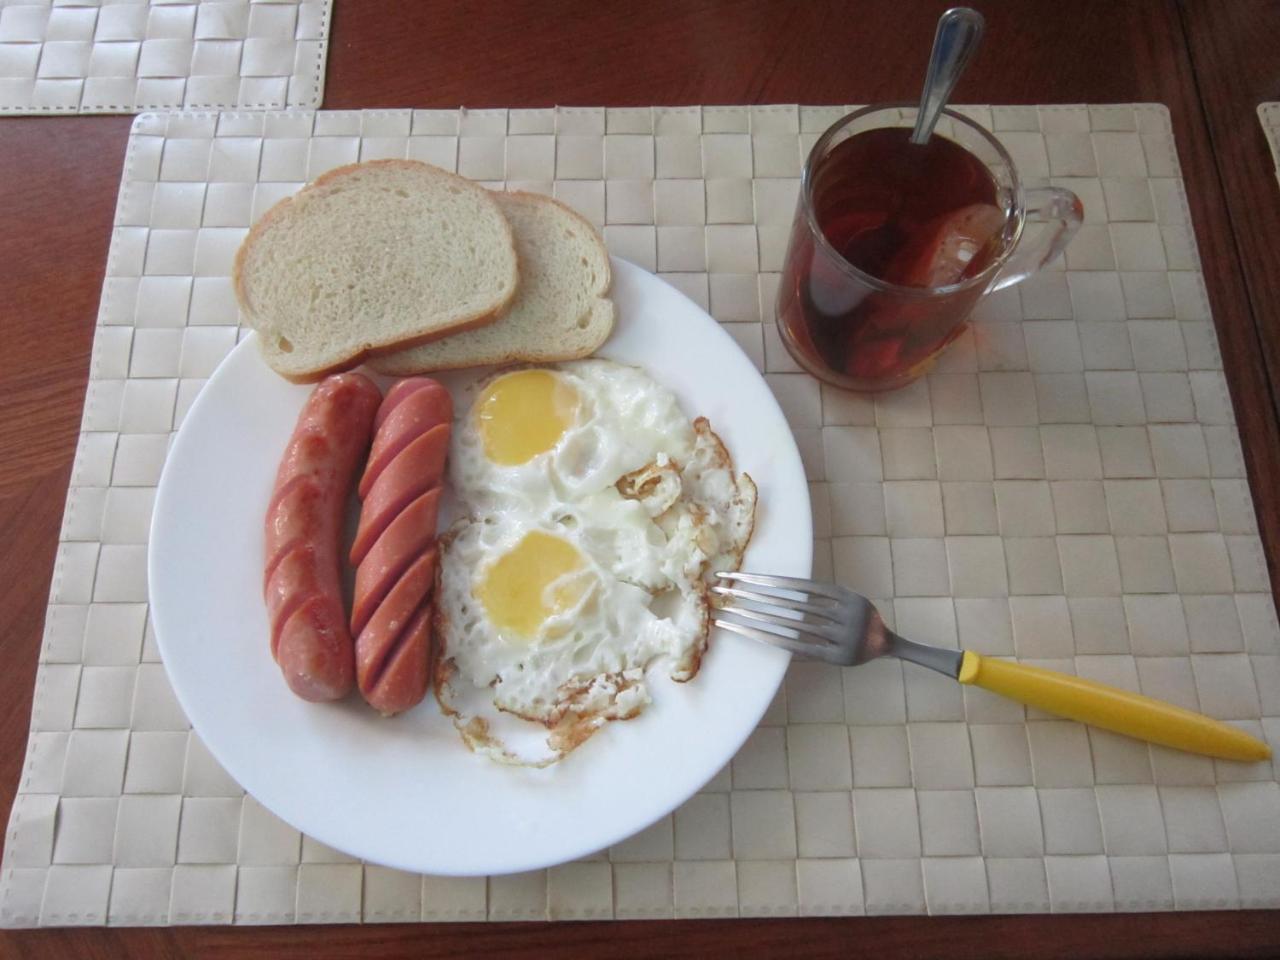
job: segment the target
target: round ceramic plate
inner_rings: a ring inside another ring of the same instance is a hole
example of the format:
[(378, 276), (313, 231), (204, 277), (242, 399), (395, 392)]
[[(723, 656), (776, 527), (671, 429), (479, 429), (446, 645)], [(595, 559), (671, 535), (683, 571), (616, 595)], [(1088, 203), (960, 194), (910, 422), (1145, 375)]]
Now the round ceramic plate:
[[(504, 766), (470, 752), (432, 698), (395, 719), (382, 718), (355, 696), (336, 704), (307, 703), (290, 694), (270, 654), (262, 588), (263, 519), (280, 455), (310, 388), (288, 383), (267, 368), (251, 335), (230, 354), (203, 389), (183, 423), (165, 465), (157, 496), (149, 552), (150, 603), (158, 644), (174, 689), (193, 726), (228, 773), (264, 805), (299, 830), (341, 851), (394, 868), (435, 874), (476, 875), (524, 871), (586, 856), (639, 831), (683, 802), (726, 765), (756, 725), (778, 688), (790, 657), (782, 651), (715, 629), (702, 668), (692, 683), (674, 684), (660, 668), (649, 671), (652, 703), (638, 719), (610, 724), (560, 763), (541, 770)], [(707, 415), (737, 462), (759, 485), (757, 523), (743, 569), (803, 577), (810, 573), (812, 533), (807, 484), (795, 443), (773, 395), (749, 359), (708, 314), (669, 285), (631, 264), (614, 259), (614, 291), (619, 317), (615, 332), (598, 355), (642, 367), (675, 392), (688, 416)]]

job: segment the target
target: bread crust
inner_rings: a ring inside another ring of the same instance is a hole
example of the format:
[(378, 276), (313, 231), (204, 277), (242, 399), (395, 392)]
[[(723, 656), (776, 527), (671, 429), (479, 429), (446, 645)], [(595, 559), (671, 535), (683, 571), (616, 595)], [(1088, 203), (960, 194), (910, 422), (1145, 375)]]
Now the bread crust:
[[(272, 226), (283, 217), (298, 199), (358, 170), (373, 167), (385, 167), (412, 170), (426, 169), (464, 185), (464, 189), (489, 192), (474, 182), (451, 172), (421, 161), (402, 159), (380, 159), (347, 164), (330, 170), (306, 185), (293, 196), (283, 198), (275, 204), (253, 225), (238, 249), (233, 263), (232, 278), (233, 290), (240, 309), (253, 329), (261, 334), (245, 283), (245, 263), (251, 249)], [(331, 374), (350, 369), (372, 356), (418, 345), (491, 323), (500, 318), (517, 296), (519, 285), (519, 271), (512, 228), (499, 207), (498, 211), (515, 267), (506, 298), (494, 310), (479, 312), (465, 316), (451, 326), (352, 351), (324, 367), (298, 372), (278, 370), (264, 351), (264, 358), (278, 374), (295, 383), (315, 382)]]

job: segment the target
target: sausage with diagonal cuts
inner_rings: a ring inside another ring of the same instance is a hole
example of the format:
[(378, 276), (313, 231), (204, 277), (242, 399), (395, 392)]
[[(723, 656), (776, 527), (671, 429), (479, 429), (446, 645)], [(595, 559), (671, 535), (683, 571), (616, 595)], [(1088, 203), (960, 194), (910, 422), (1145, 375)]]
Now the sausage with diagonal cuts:
[(452, 400), (444, 386), (425, 377), (399, 381), (388, 393), (376, 415), (376, 434), (359, 490), (363, 502), (360, 521), (349, 559), (357, 568), (351, 628), (356, 637), (356, 681), (365, 699), (383, 714), (396, 714), (420, 702), (427, 688), (431, 656), (431, 608), (435, 589), (437, 554), (435, 547), (438, 504), (452, 421)]
[(344, 611), (340, 573), (341, 536), (346, 503), (359, 463), (368, 449), (381, 394), (373, 382), (357, 373), (330, 376), (315, 388), (303, 408), (279, 466), (265, 521), (265, 554), (264, 593), (269, 617), (271, 650), (291, 690), (306, 701), (338, 700), (350, 691), (355, 678), (354, 646)]

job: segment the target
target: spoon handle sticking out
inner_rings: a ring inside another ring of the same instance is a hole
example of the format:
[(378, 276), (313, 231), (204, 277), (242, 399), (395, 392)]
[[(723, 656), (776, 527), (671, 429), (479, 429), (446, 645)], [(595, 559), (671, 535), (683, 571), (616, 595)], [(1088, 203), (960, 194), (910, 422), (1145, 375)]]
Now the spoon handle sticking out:
[(984, 17), (974, 9), (958, 6), (944, 12), (938, 22), (916, 123), (910, 139), (913, 144), (927, 144), (942, 110), (949, 99), (960, 76), (968, 65), (980, 42), (984, 29)]

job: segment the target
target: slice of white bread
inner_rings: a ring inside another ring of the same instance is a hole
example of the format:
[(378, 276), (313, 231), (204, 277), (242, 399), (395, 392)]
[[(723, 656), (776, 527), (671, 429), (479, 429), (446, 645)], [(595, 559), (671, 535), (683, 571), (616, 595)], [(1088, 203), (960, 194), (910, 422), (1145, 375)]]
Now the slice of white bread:
[(591, 224), (570, 208), (541, 194), (514, 192), (493, 194), (514, 231), (521, 282), (510, 308), (494, 323), (423, 344), (372, 357), (368, 364), (380, 373), (401, 376), (431, 371), (516, 362), (548, 362), (579, 358), (593, 353), (608, 337), (614, 325), (615, 306), (606, 296), (611, 282), (610, 262), (605, 246)]
[(258, 331), (265, 360), (278, 373), (294, 381), (309, 381), (353, 365), (375, 350), (425, 341), (493, 321), (512, 300), (518, 287), (518, 263), (511, 229), (491, 191), (442, 169), (416, 161), (381, 160), (335, 168), (268, 211), (249, 232), (235, 259), (234, 278), (235, 293), (248, 323)]

